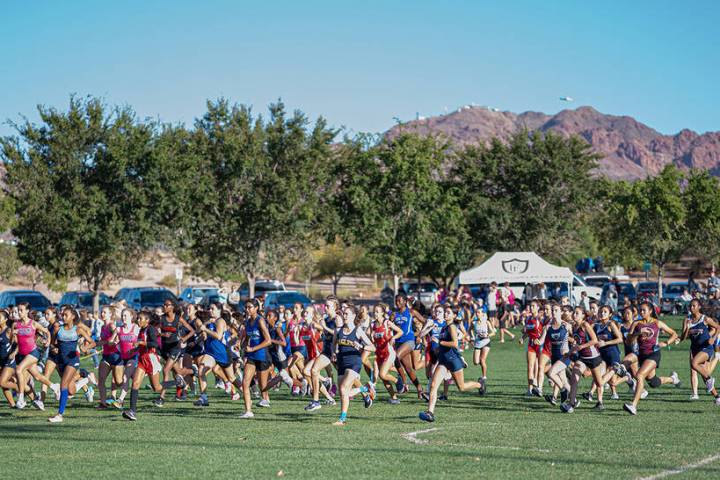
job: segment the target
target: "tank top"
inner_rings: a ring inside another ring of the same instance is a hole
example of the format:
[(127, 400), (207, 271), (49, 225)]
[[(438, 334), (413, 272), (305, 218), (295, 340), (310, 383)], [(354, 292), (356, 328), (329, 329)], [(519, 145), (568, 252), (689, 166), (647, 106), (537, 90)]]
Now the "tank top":
[(36, 348), (36, 330), (32, 320), (27, 324), (20, 322), (17, 324), (16, 331), (18, 350), (18, 355), (27, 355)]
[(542, 334), (543, 326), (542, 320), (538, 317), (532, 317), (531, 315), (525, 323), (524, 330), (526, 334), (530, 340), (539, 340)]
[[(580, 345), (589, 342), (589, 336), (583, 328), (573, 330), (573, 336), (577, 345)], [(578, 353), (581, 358), (588, 359), (594, 358), (599, 356), (599, 351), (596, 346), (590, 346), (592, 347), (587, 347), (579, 351)]]
[(138, 342), (146, 342), (146, 344), (138, 346), (138, 353), (140, 356), (150, 354), (156, 352), (157, 344), (157, 333), (154, 327), (149, 325), (145, 328), (140, 330), (138, 336)]
[(0, 359), (6, 360), (12, 351), (13, 347), (8, 336), (9, 329), (5, 328), (0, 334)]
[(439, 355), (447, 357), (450, 356), (459, 356), (457, 349), (453, 347), (444, 346), (441, 342), (447, 342), (452, 340), (451, 332), (451, 328), (452, 324), (445, 323), (442, 327), (440, 331), (438, 339), (439, 351)]
[[(220, 339), (217, 339), (212, 336), (208, 335), (205, 341), (205, 351), (217, 361), (223, 363), (227, 363), (228, 357), (226, 345), (226, 336), (224, 336)], [(207, 329), (213, 332), (217, 332), (217, 326), (214, 320), (206, 324)]]
[[(604, 324), (600, 321), (593, 324), (593, 328), (596, 334), (598, 341), (607, 342), (611, 341), (615, 339), (613, 332), (610, 326), (610, 323)], [(619, 351), (618, 345), (611, 345), (609, 346), (601, 347), (600, 351), (606, 352), (610, 352), (615, 350)]]
[(69, 361), (73, 360), (78, 356), (77, 351), (77, 347), (79, 336), (77, 332), (77, 326), (67, 329), (62, 326), (59, 329), (56, 335), (56, 339), (59, 351), (60, 357), (62, 361)]
[(295, 319), (288, 324), (288, 328), (291, 347), (300, 347), (305, 346), (301, 331), (302, 331), (302, 326)]
[(695, 323), (690, 323), (688, 332), (691, 342), (691, 349), (696, 352), (703, 349), (710, 347), (709, 343), (708, 343), (711, 337), (708, 326), (705, 322), (705, 317), (703, 314), (700, 319)]
[(337, 333), (338, 356), (361, 355), (362, 344), (359, 340), (357, 332), (359, 327), (354, 327), (350, 333), (345, 333), (345, 329), (343, 326)]
[(430, 345), (431, 349), (438, 349), (439, 347), (440, 335), (447, 322), (444, 320), (440, 321), (433, 318), (433, 325), (432, 329), (430, 333)]
[(394, 321), (397, 326), (400, 327), (403, 333), (396, 343), (400, 344), (414, 340), (413, 323), (413, 318), (409, 308), (407, 307), (401, 312), (394, 312)]
[[(336, 328), (336, 323), (335, 318), (331, 318), (327, 315), (325, 315), (324, 319), (326, 327), (330, 329), (334, 332)], [(323, 333), (323, 342), (325, 343), (332, 344), (333, 338), (333, 333), (325, 331)]]
[(131, 350), (135, 347), (135, 344), (138, 340), (139, 326), (135, 324), (131, 324), (128, 328), (121, 326), (118, 331), (118, 346), (122, 360), (128, 360), (132, 358)]
[(649, 355), (659, 350), (658, 341), (659, 343), (659, 327), (656, 321), (652, 321), (650, 322), (638, 322), (635, 332), (640, 334), (637, 340), (639, 353), (643, 355)]
[[(246, 333), (248, 340), (248, 346), (255, 347), (261, 344), (264, 340), (260, 326), (262, 317), (258, 316), (254, 320), (248, 319), (246, 322)], [(262, 349), (247, 353), (246, 352), (246, 358), (257, 361), (267, 361), (267, 348), (262, 348)]]
[(485, 320), (477, 320), (473, 322), (473, 330), (476, 337), (483, 339), (488, 338), (489, 334), (488, 322)]
[(175, 315), (174, 321), (170, 322), (167, 316), (163, 315), (161, 318), (161, 323), (160, 328), (163, 347), (168, 347), (175, 346), (180, 340), (179, 333), (180, 321), (179, 316)]
[(624, 324), (620, 326), (620, 330), (623, 338), (624, 350), (625, 355), (634, 354), (638, 354), (638, 348), (636, 340), (630, 341), (628, 336), (630, 331), (630, 327), (626, 327)]
[[(100, 338), (103, 342), (107, 342), (111, 339), (113, 335), (113, 331), (111, 329), (109, 325), (104, 325), (101, 329)], [(111, 345), (107, 343), (103, 343), (102, 351), (103, 355), (109, 355), (113, 354), (118, 353), (118, 349), (117, 345)]]
[(377, 353), (385, 353), (389, 350), (390, 341), (393, 336), (392, 330), (388, 328), (384, 322), (382, 323), (374, 325), (372, 331), (373, 341), (375, 345)]
[(563, 323), (557, 328), (553, 327), (551, 323), (548, 327), (546, 338), (549, 343), (552, 357), (556, 359), (561, 357), (569, 350), (568, 345), (568, 330), (565, 324)]

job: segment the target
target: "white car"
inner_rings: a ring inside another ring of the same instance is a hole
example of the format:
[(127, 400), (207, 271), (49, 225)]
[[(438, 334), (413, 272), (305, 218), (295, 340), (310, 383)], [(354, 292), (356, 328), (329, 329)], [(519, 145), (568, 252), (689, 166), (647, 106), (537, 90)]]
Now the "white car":
[(576, 275), (574, 275), (573, 283), (572, 288), (572, 300), (574, 305), (578, 305), (582, 299), (581, 293), (586, 292), (588, 299), (593, 300), (600, 301), (602, 293), (602, 287), (590, 286), (582, 279)]

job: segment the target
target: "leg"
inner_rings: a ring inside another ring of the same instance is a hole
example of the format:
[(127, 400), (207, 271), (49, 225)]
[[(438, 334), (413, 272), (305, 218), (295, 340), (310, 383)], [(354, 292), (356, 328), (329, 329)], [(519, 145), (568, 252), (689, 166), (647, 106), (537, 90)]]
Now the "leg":
[(245, 363), (243, 380), (242, 384), (243, 396), (246, 412), (252, 412), (252, 400), (250, 387), (252, 380), (255, 375), (256, 369), (254, 363), (248, 361)]

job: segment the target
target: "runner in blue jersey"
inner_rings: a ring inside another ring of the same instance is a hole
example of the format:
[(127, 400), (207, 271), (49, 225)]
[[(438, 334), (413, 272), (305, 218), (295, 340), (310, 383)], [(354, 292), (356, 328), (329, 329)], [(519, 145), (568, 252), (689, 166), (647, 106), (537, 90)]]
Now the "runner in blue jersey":
[(683, 325), (681, 340), (690, 339), (691, 344), (690, 349), (690, 362), (691, 372), (697, 372), (701, 377), (705, 384), (708, 393), (712, 395), (715, 399), (715, 404), (720, 405), (720, 397), (715, 387), (715, 379), (712, 375), (712, 370), (711, 363), (715, 354), (714, 347), (720, 328), (717, 322), (713, 319), (703, 314), (701, 305), (698, 299), (694, 299), (689, 303), (690, 314), (686, 319)]
[[(572, 330), (572, 314), (568, 311), (562, 311), (559, 305), (554, 305), (553, 311), (552, 321), (547, 325), (545, 333), (546, 343), (549, 344), (551, 366), (548, 375), (553, 385), (553, 391), (552, 395), (545, 395), (545, 399), (553, 405), (557, 405), (559, 393), (561, 402), (566, 402), (569, 393), (570, 385), (567, 376), (567, 368), (570, 364), (570, 360), (568, 356), (569, 348), (569, 344), (568, 340)], [(556, 316), (557, 310), (560, 310), (560, 314)]]
[(15, 356), (17, 350), (13, 333), (9, 320), (9, 313), (4, 310), (0, 310), (0, 386), (7, 401), (11, 408), (15, 408), (15, 401), (13, 395), (12, 390), (18, 390), (17, 383), (13, 380), (15, 373)]
[[(245, 365), (243, 375), (242, 387), (245, 406), (245, 412), (239, 418), (246, 419), (253, 418), (251, 393), (250, 386), (257, 372), (259, 387), (261, 391), (266, 387), (271, 361), (267, 348), (271, 345), (271, 340), (265, 319), (259, 315), (260, 304), (255, 298), (245, 302)], [(269, 407), (268, 392), (264, 390), (262, 399), (257, 404), (261, 407)]]
[[(612, 319), (613, 313), (611, 306), (605, 305), (599, 308), (597, 320), (593, 325), (598, 341), (598, 346), (602, 359), (605, 364), (606, 369), (602, 379), (602, 385), (609, 384), (611, 391), (611, 399), (618, 400), (619, 396), (615, 387), (621, 382), (616, 373), (621, 364), (621, 354), (619, 346), (623, 341), (623, 335), (618, 324)], [(595, 384), (592, 384), (590, 392), (584, 397), (589, 401), (591, 401), (596, 390)]]
[(395, 296), (395, 302), (396, 310), (391, 317), (394, 322), (403, 332), (402, 336), (396, 341), (397, 348), (396, 350), (397, 354), (396, 367), (404, 369), (408, 377), (415, 387), (417, 391), (418, 398), (426, 398), (426, 394), (423, 391), (415, 372), (415, 367), (413, 363), (413, 352), (415, 348), (415, 341), (414, 322), (416, 318), (422, 325), (421, 331), (431, 324), (416, 311), (407, 306), (407, 297), (403, 292)]

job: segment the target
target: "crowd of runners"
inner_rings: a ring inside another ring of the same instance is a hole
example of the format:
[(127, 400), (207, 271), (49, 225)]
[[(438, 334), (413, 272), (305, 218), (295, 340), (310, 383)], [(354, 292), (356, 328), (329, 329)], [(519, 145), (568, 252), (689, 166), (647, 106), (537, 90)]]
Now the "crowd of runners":
[[(389, 405), (399, 405), (402, 395), (414, 395), (428, 404), (418, 418), (433, 423), (438, 402), (448, 399), (450, 386), (484, 395), (488, 388), (491, 339), (497, 336), (504, 343), (506, 334), (524, 346), (527, 363), (527, 396), (539, 396), (566, 413), (573, 413), (582, 399), (594, 403), (593, 409), (603, 410), (606, 396), (619, 400), (619, 389), (624, 383), (631, 392), (631, 400), (622, 406), (629, 414), (637, 415), (639, 403), (656, 387), (681, 384), (677, 372), (662, 372), (661, 348), (689, 340), (692, 399), (697, 401), (700, 382), (719, 406), (720, 400), (712, 375), (720, 354), (719, 323), (703, 313), (701, 301), (693, 300), (679, 333), (657, 317), (657, 307), (648, 301), (627, 305), (619, 312), (593, 301), (584, 307), (551, 300), (531, 300), (521, 309), (505, 309), (503, 293), (493, 285), (483, 301), (462, 290), (427, 309), (404, 294), (395, 295), (394, 305), (355, 305), (330, 296), (320, 305), (263, 311), (262, 303), (252, 298), (238, 308), (216, 302), (207, 308), (166, 300), (162, 308), (136, 312), (121, 302), (101, 308), (99, 335), (94, 335), (75, 309), (65, 305), (39, 314), (23, 303), (0, 312), (0, 386), (9, 405), (20, 410), (30, 405), (44, 411), (49, 391), (58, 403), (57, 413), (48, 419), (53, 423), (63, 422), (69, 399), (80, 393), (91, 403), (98, 388), (97, 410), (119, 410), (127, 420), (138, 420), (139, 390), (149, 388), (158, 394), (152, 405), (160, 409), (169, 398), (192, 401), (199, 408), (210, 408), (209, 381), (233, 400), (243, 401), (242, 419), (254, 418), (253, 408), (270, 408), (272, 394), (285, 385), (296, 398), (310, 400), (303, 409), (309, 413), (339, 402), (340, 412), (336, 425), (345, 425), (352, 398), (361, 399), (365, 409), (377, 402), (379, 389)], [(472, 350), (471, 361), (481, 369), (479, 379), (465, 379), (465, 350)], [(103, 352), (97, 370), (81, 368), (81, 358), (96, 350)], [(592, 386), (585, 392), (578, 392), (584, 376)], [(517, 338), (508, 328), (516, 324), (522, 329)], [(60, 383), (50, 381), (56, 371)], [(360, 381), (364, 370), (367, 381)]]

